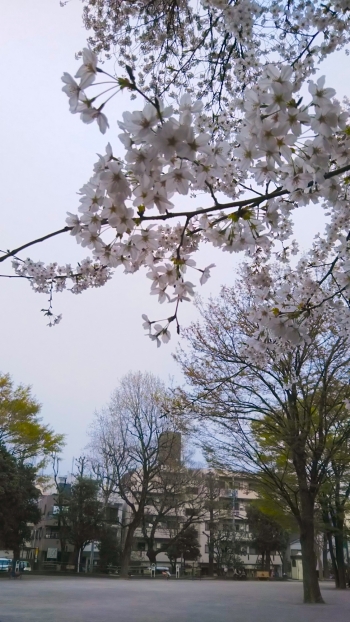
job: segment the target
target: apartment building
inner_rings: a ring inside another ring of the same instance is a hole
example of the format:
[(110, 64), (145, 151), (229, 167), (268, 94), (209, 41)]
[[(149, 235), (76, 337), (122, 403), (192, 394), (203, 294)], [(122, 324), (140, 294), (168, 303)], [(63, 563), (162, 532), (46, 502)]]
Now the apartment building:
[[(209, 573), (209, 557), (210, 537), (215, 538), (219, 532), (225, 538), (225, 533), (230, 534), (230, 538), (241, 545), (240, 559), (243, 564), (247, 576), (253, 576), (261, 560), (251, 543), (252, 539), (247, 518), (247, 506), (258, 497), (246, 472), (232, 474), (212, 473), (212, 479), (213, 488), (211, 501), (206, 500), (206, 510), (201, 512), (199, 516), (195, 518), (193, 524), (197, 530), (200, 549), (199, 559), (186, 562), (187, 570), (199, 571), (204, 575)], [(181, 523), (186, 521), (188, 510), (193, 511), (184, 503), (181, 513), (169, 512), (164, 520), (159, 524), (155, 534), (155, 550), (162, 550)], [(134, 572), (144, 573), (151, 566), (147, 553), (147, 540), (144, 536), (144, 531), (140, 528), (135, 531), (134, 548), (132, 553), (131, 562)], [(271, 556), (271, 572), (276, 576), (282, 576), (282, 561), (278, 553), (274, 552)], [(170, 567), (170, 562), (166, 552), (162, 551), (156, 557), (157, 566)], [(215, 555), (214, 571), (221, 573), (225, 570), (228, 574), (233, 570), (229, 562), (226, 568), (217, 568), (219, 555)], [(150, 533), (155, 517), (151, 514), (155, 507), (150, 504), (146, 509), (149, 522), (148, 529)], [(201, 469), (201, 476), (203, 480), (203, 494), (207, 494), (204, 489), (208, 487), (208, 469)], [(208, 508), (212, 503), (212, 511)], [(218, 547), (224, 545), (219, 542)]]
[[(215, 473), (214, 478), (219, 502), (217, 511), (214, 520), (216, 529), (223, 531), (233, 531), (236, 542), (239, 543), (241, 551), (238, 555), (243, 564), (247, 576), (253, 576), (261, 561), (260, 557), (252, 545), (252, 540), (247, 517), (247, 508), (252, 501), (256, 500), (258, 496), (254, 489), (254, 485), (247, 474), (242, 472), (233, 473)], [(209, 567), (210, 520), (208, 518), (200, 527), (200, 540), (201, 554), (200, 563), (204, 575)], [(282, 574), (282, 561), (278, 552), (273, 552), (271, 556), (271, 572), (277, 576)]]
[[(35, 568), (43, 568), (49, 570), (74, 569), (75, 565), (74, 548), (72, 544), (66, 542), (64, 551), (61, 550), (60, 528), (58, 519), (59, 509), (57, 498), (57, 493), (42, 494), (39, 500), (39, 508), (41, 511), (41, 521), (32, 529), (31, 538), (26, 557)], [(91, 563), (97, 566), (99, 558), (98, 542), (85, 546), (81, 559), (81, 568), (85, 570), (90, 568)], [(116, 501), (107, 505), (106, 512), (106, 522), (117, 530), (119, 529), (118, 523), (122, 515), (122, 503)], [(64, 487), (68, 495), (71, 485), (62, 479), (60, 485)]]
[[(31, 549), (29, 557), (35, 567), (45, 567), (54, 566), (62, 561), (63, 555), (62, 556), (58, 519), (59, 508), (57, 504), (57, 496), (54, 492), (49, 494), (42, 494), (39, 500), (39, 508), (41, 512), (41, 521), (33, 528), (31, 536)], [(68, 560), (74, 550), (72, 545), (67, 544), (64, 553), (67, 553)], [(68, 490), (71, 484), (65, 484)]]

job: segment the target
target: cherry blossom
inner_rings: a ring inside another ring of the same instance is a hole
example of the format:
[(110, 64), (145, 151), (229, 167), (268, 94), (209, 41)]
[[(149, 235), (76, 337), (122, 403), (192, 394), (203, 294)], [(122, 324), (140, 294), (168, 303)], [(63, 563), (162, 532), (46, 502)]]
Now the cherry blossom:
[[(203, 7), (211, 11), (221, 29), (248, 53), (233, 54), (232, 63), (222, 80), (226, 95), (214, 100), (220, 108), (208, 109), (208, 93), (191, 88), (191, 71), (187, 71), (188, 83), (176, 95), (149, 83), (142, 74), (136, 79), (133, 66), (125, 65), (122, 76), (113, 77), (100, 66), (93, 48), (83, 49), (83, 63), (77, 73), (78, 83), (67, 73), (63, 73), (64, 93), (68, 96), (70, 112), (89, 125), (95, 121), (103, 135), (109, 127), (106, 111), (112, 109), (114, 93), (126, 88), (139, 98), (139, 110), (124, 112), (118, 124), (119, 140), (125, 155), (117, 158), (110, 144), (92, 167), (91, 177), (80, 190), (77, 213), (70, 207), (64, 228), (56, 234), (68, 232), (91, 254), (75, 268), (20, 259), (19, 255), (30, 243), (3, 255), (0, 261), (12, 256), (16, 276), (27, 279), (35, 291), (49, 295), (49, 315), (51, 324), (58, 323), (52, 313), (52, 295), (67, 289), (77, 294), (88, 288), (103, 286), (117, 268), (129, 274), (143, 269), (150, 284), (150, 293), (170, 312), (155, 320), (143, 319), (148, 336), (158, 345), (169, 342), (171, 325), (179, 332), (179, 304), (192, 300), (200, 285), (207, 283), (214, 265), (199, 266), (195, 259), (200, 243), (204, 242), (229, 253), (244, 253), (249, 261), (246, 270), (255, 293), (256, 305), (252, 312), (252, 322), (260, 327), (248, 345), (262, 357), (261, 342), (278, 349), (283, 341), (297, 342), (305, 336), (308, 317), (327, 310), (345, 328), (349, 318), (349, 232), (348, 228), (350, 152), (349, 102), (340, 103), (323, 76), (311, 79), (315, 69), (314, 59), (325, 55), (349, 41), (344, 15), (325, 15), (319, 6), (299, 6), (303, 23), (292, 43), (286, 41), (286, 50), (266, 35), (257, 38), (257, 24), (271, 30), (274, 22), (282, 25), (281, 5), (277, 0), (264, 8), (251, 0), (231, 3), (225, 0), (202, 0)], [(328, 218), (324, 235), (316, 238), (310, 251), (300, 259), (297, 243), (293, 239), (292, 211), (307, 208), (311, 204), (320, 204)], [(301, 35), (317, 25), (321, 41), (311, 48), (316, 37), (308, 34), (309, 48)], [(283, 279), (273, 278), (272, 262), (283, 266)], [(296, 6), (289, 11), (289, 23), (297, 23)], [(268, 49), (275, 53), (276, 62), (267, 63)], [(337, 11), (347, 11), (348, 5), (339, 1)], [(246, 81), (243, 89), (237, 86), (243, 77)], [(174, 85), (185, 85), (174, 77)], [(196, 206), (191, 205), (192, 196), (197, 198)], [(304, 60), (308, 52), (312, 57), (311, 61)]]
[(83, 63), (77, 72), (75, 76), (76, 78), (80, 78), (80, 89), (83, 89), (91, 85), (94, 81), (96, 77), (97, 69), (97, 61), (98, 63), (97, 55), (90, 49), (86, 47), (83, 51)]
[(80, 92), (81, 90), (79, 86), (69, 73), (65, 72), (61, 78), (65, 85), (61, 90), (68, 95), (69, 99), (70, 110), (73, 112), (76, 111), (78, 105)]

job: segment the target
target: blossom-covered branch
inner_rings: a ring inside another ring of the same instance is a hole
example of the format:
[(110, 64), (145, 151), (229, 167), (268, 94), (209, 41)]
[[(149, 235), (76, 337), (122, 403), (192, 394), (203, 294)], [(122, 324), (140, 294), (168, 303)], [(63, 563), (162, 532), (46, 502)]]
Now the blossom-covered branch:
[(168, 0), (127, 0), (112, 2), (108, 0), (83, 0), (84, 8), (83, 17), (85, 25), (90, 34), (89, 43), (96, 53), (114, 58), (119, 67), (132, 66), (142, 88), (159, 97), (166, 96), (176, 100), (178, 92), (190, 90), (196, 98), (205, 96), (205, 103), (209, 111), (226, 112), (235, 97), (248, 87), (255, 83), (268, 59), (274, 58), (279, 62), (292, 66), (302, 79), (314, 71), (316, 63), (349, 42), (349, 0), (342, 0), (305, 2), (301, 0)]
[[(38, 239), (43, 240), (69, 230), (81, 246), (92, 250), (92, 256), (76, 268), (15, 260), (14, 267), (17, 275), (30, 276), (31, 287), (42, 292), (62, 291), (71, 280), (73, 293), (103, 285), (111, 276), (113, 270), (121, 265), (126, 273), (133, 273), (144, 267), (151, 282), (151, 294), (157, 296), (160, 303), (171, 302), (175, 309), (161, 321), (144, 319), (149, 336), (159, 344), (170, 339), (169, 325), (174, 321), (179, 329), (179, 303), (191, 300), (195, 292), (195, 283), (190, 275), (200, 274), (199, 282), (203, 284), (209, 277), (212, 266), (197, 267), (194, 257), (203, 241), (230, 253), (244, 251), (251, 259), (263, 282), (268, 262), (276, 258), (285, 262), (298, 253), (298, 245), (292, 241), (292, 212), (313, 203), (321, 204), (329, 216), (325, 237), (317, 239), (309, 255), (301, 259), (294, 271), (296, 282), (291, 277), (269, 302), (268, 311), (263, 285), (261, 308), (267, 313), (270, 328), (278, 338), (283, 334), (294, 339), (300, 333), (303, 318), (325, 302), (333, 301), (338, 296), (345, 310), (350, 270), (348, 255), (348, 172), (350, 168), (350, 128), (348, 124), (348, 103), (340, 104), (333, 89), (326, 86), (324, 77), (308, 83), (309, 96), (305, 100), (300, 96), (301, 76), (299, 69), (277, 63), (260, 67), (260, 79), (231, 102), (218, 124), (221, 131), (215, 131), (212, 115), (205, 112), (204, 103), (185, 92), (172, 107), (138, 86), (132, 67), (126, 66), (127, 77), (114, 77), (99, 66), (97, 57), (91, 49), (83, 50), (83, 62), (76, 75), (80, 80), (78, 84), (68, 73), (63, 74), (64, 91), (69, 97), (70, 110), (86, 123), (97, 122), (102, 134), (109, 128), (105, 110), (119, 89), (126, 89), (143, 97), (146, 103), (139, 111), (123, 113), (119, 138), (125, 149), (125, 158), (116, 157), (110, 143), (95, 165), (91, 177), (81, 189), (78, 213), (69, 213), (65, 228)], [(203, 196), (203, 207), (188, 207), (189, 196)], [(334, 262), (326, 279), (313, 267)], [(29, 243), (3, 256), (2, 260), (33, 244)]]

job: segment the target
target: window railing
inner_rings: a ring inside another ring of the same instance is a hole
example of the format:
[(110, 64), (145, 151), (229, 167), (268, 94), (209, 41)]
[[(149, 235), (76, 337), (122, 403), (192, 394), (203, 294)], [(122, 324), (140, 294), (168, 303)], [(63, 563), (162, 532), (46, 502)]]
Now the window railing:
[(48, 532), (50, 533), (46, 533), (45, 536), (46, 539), (59, 539), (59, 532)]

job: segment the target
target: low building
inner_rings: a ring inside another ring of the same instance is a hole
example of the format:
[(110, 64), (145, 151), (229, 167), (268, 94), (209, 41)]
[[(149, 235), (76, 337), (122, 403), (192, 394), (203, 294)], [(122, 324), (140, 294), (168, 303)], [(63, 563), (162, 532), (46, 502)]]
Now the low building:
[[(39, 508), (41, 511), (41, 520), (32, 530), (28, 553), (25, 557), (30, 560), (33, 566), (37, 568), (49, 570), (74, 570), (76, 563), (73, 545), (66, 541), (63, 543), (61, 536), (61, 529), (59, 523), (59, 517), (60, 509), (57, 503), (58, 493), (42, 494), (39, 500)], [(98, 541), (86, 546), (81, 557), (80, 564), (82, 570), (90, 570), (91, 566), (97, 566), (99, 560)], [(122, 504), (118, 501), (109, 504), (106, 508), (106, 522), (116, 530), (116, 539), (118, 536), (119, 525), (118, 522), (121, 518), (122, 514)], [(65, 487), (69, 495), (70, 484), (62, 481), (61, 485)], [(64, 551), (61, 550), (64, 545)]]

